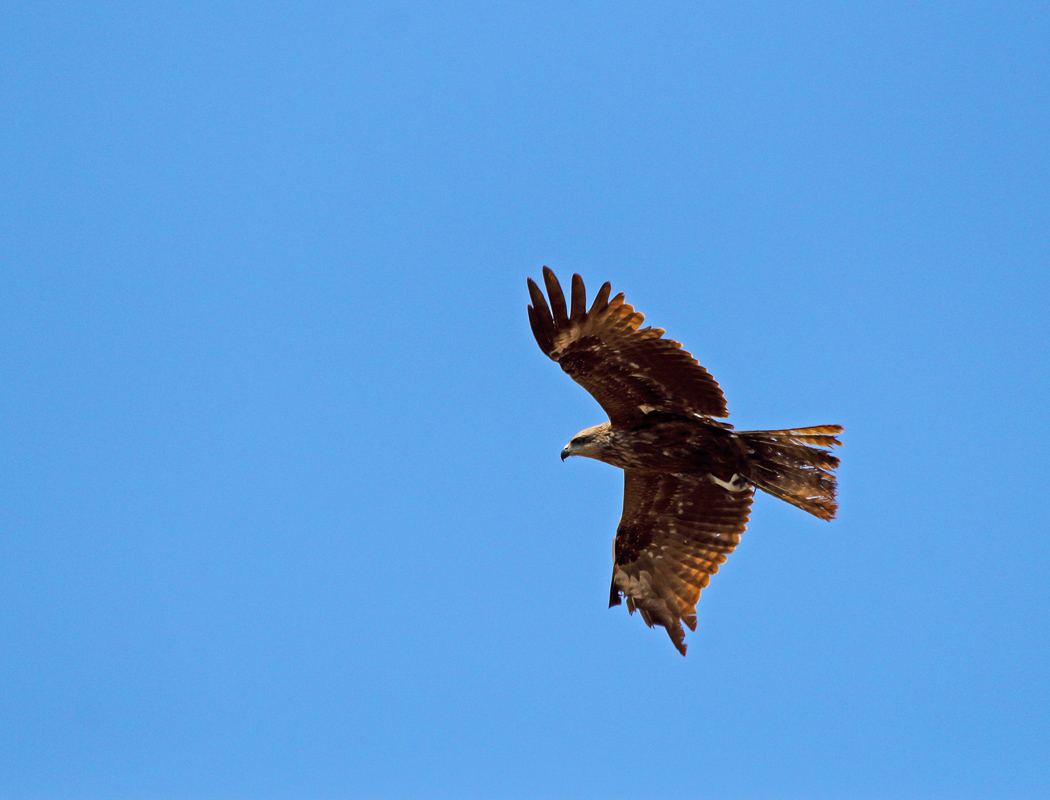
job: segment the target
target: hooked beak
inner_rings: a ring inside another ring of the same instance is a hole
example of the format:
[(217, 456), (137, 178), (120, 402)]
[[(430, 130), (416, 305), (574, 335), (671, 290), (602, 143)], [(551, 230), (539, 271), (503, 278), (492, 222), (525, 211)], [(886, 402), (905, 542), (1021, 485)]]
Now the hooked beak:
[(561, 460), (563, 461), (572, 454), (569, 445), (566, 445), (561, 452)]

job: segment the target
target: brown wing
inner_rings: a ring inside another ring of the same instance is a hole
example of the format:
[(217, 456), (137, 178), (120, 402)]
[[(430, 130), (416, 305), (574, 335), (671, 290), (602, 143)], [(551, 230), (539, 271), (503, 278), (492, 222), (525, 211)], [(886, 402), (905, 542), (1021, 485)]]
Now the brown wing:
[(614, 544), (614, 566), (609, 606), (618, 605), (622, 594), (631, 613), (638, 609), (647, 625), (662, 624), (681, 655), (686, 653), (682, 620), (692, 631), (696, 629), (695, 606), (704, 587), (739, 542), (741, 533), (745, 530), (753, 495), (753, 488), (731, 493), (711, 482), (706, 474), (656, 474), (625, 470), (624, 508)]
[(567, 307), (561, 287), (552, 271), (544, 266), (543, 273), (551, 307), (531, 277), (528, 282), (532, 304), (528, 309), (531, 326), (541, 350), (594, 397), (616, 425), (626, 424), (643, 416), (649, 409), (723, 418), (728, 415), (723, 395), (716, 381), (677, 341), (662, 338), (665, 330), (650, 327), (640, 328), (644, 316), (624, 301), (622, 292), (610, 300), (610, 283), (604, 284), (587, 311), (584, 284), (579, 275), (572, 276), (571, 311)]

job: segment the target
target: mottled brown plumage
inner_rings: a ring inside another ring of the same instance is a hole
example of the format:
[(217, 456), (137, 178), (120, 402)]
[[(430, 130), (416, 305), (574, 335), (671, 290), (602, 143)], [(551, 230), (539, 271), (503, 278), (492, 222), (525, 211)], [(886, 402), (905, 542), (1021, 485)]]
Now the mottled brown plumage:
[(587, 310), (584, 283), (578, 274), (572, 277), (570, 305), (552, 271), (542, 268), (550, 306), (539, 287), (529, 278), (529, 319), (539, 348), (593, 395), (609, 416), (609, 421), (577, 433), (562, 452), (562, 458), (581, 454), (624, 469), (624, 506), (615, 541), (610, 607), (625, 599), (630, 612), (639, 611), (647, 625), (663, 625), (679, 652), (686, 654), (682, 622), (696, 631), (695, 606), (703, 588), (741, 539), (756, 487), (823, 519), (832, 519), (836, 511), (834, 470), (839, 460), (825, 449), (841, 443), (834, 437), (842, 428), (833, 425), (789, 430), (738, 432), (721, 419), (728, 415), (723, 394), (714, 379), (678, 342), (663, 338), (663, 329), (640, 326), (644, 318), (618, 294), (610, 300), (610, 284), (604, 284)]

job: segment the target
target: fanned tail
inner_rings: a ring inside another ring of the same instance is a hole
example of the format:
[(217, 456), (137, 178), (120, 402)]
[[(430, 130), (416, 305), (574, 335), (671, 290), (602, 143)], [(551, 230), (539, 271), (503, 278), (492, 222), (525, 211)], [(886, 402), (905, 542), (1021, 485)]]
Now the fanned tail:
[(812, 427), (783, 430), (739, 432), (748, 444), (752, 484), (766, 492), (825, 520), (833, 519), (837, 510), (836, 492), (837, 484), (833, 471), (841, 462), (825, 448), (842, 445), (836, 437), (844, 429), (836, 424)]

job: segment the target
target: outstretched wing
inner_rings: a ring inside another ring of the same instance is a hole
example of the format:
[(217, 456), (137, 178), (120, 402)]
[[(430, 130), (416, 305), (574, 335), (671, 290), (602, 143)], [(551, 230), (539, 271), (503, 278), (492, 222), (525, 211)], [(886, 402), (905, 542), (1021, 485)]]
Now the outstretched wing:
[(552, 271), (544, 266), (543, 273), (551, 307), (531, 277), (528, 282), (532, 304), (528, 309), (531, 326), (541, 350), (593, 396), (616, 425), (627, 424), (654, 410), (709, 417), (726, 417), (728, 413), (723, 395), (716, 381), (677, 341), (662, 338), (665, 330), (650, 327), (639, 328), (645, 317), (625, 301), (622, 293), (610, 299), (610, 283), (603, 284), (588, 311), (584, 284), (579, 275), (573, 275), (571, 290), (571, 312), (567, 307), (561, 287)]
[(682, 620), (692, 631), (696, 629), (695, 607), (702, 589), (739, 542), (741, 533), (745, 530), (754, 491), (751, 487), (739, 492), (728, 491), (711, 482), (705, 473), (657, 474), (625, 469), (624, 507), (614, 544), (614, 566), (609, 607), (620, 604), (622, 593), (631, 614), (637, 609), (648, 626), (662, 625), (681, 654), (686, 652)]

